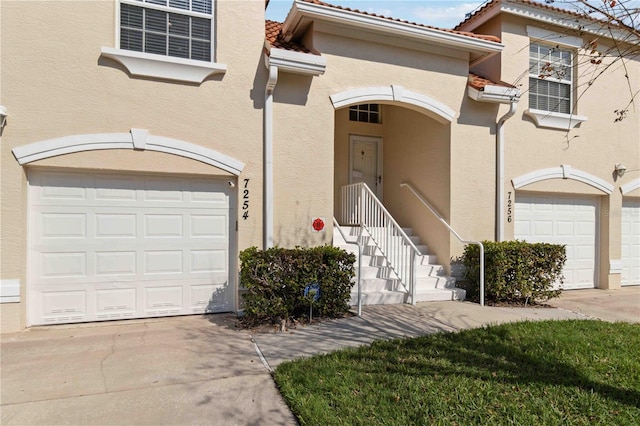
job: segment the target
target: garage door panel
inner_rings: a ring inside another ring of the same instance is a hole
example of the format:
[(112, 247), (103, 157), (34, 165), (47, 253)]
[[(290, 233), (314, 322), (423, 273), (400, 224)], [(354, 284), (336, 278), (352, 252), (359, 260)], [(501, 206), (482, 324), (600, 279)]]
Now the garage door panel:
[(183, 310), (183, 285), (172, 285), (170, 286), (147, 286), (144, 290), (144, 298), (145, 304), (144, 309), (148, 316), (174, 314), (180, 314)]
[(144, 227), (144, 238), (178, 238), (183, 237), (183, 216), (175, 214), (145, 214), (143, 219)]
[(137, 291), (134, 286), (129, 288), (105, 289), (96, 290), (96, 314), (98, 319), (113, 319), (131, 317), (135, 315), (137, 308)]
[(596, 211), (597, 201), (593, 198), (551, 196), (530, 196), (517, 194), (515, 206), (515, 222), (514, 235), (516, 239), (532, 242), (542, 242), (565, 245), (567, 258), (563, 272), (565, 278), (564, 283), (564, 288), (591, 288), (595, 286), (596, 232)]
[[(220, 180), (148, 176), (121, 174), (93, 176), (85, 173), (44, 173), (33, 171), (29, 174), (30, 190), (30, 266), (28, 290), (30, 324), (88, 321), (134, 317), (212, 312), (216, 309), (234, 310), (235, 293), (229, 286), (229, 270), (230, 200), (232, 193), (225, 181)], [(193, 295), (192, 286), (198, 287), (197, 297)]]
[(87, 276), (87, 254), (84, 252), (71, 252), (57, 253), (42, 253), (41, 258), (41, 278), (60, 278), (79, 277), (83, 278)]
[(621, 283), (625, 286), (630, 285), (640, 285), (640, 200), (636, 199), (624, 199), (621, 213), (621, 227), (622, 231), (621, 238), (621, 249), (622, 271)]
[(136, 275), (138, 271), (137, 262), (137, 251), (104, 251), (104, 252), (95, 252), (95, 274), (99, 276), (109, 276), (116, 275), (120, 276), (125, 275)]
[(196, 273), (226, 273), (226, 266), (228, 262), (227, 258), (227, 254), (225, 250), (192, 250), (190, 253), (191, 263), (190, 261), (191, 268), (191, 272)]

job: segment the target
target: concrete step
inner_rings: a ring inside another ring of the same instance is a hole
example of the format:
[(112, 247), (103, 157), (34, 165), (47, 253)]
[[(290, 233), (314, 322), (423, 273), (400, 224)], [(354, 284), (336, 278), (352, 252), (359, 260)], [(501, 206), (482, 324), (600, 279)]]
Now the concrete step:
[(462, 289), (456, 288), (451, 289), (431, 289), (426, 291), (416, 292), (416, 302), (443, 301), (463, 301), (466, 295), (466, 291)]
[(425, 277), (416, 277), (416, 288), (418, 292), (422, 289), (448, 289), (455, 288), (455, 278), (444, 276), (439, 277), (437, 276), (429, 276)]
[[(375, 277), (371, 278), (363, 278), (361, 281), (361, 286), (362, 292), (390, 291), (400, 291), (404, 292), (405, 290), (399, 280), (391, 278), (380, 278)], [(357, 291), (357, 283), (353, 283), (355, 284), (352, 289), (352, 291)]]
[(445, 276), (446, 270), (442, 265), (434, 264), (418, 264), (416, 267), (416, 277), (435, 276)]
[[(403, 292), (391, 291), (377, 291), (375, 292), (370, 292), (362, 293), (362, 305), (396, 304), (401, 304), (406, 302), (407, 298), (407, 294)], [(350, 306), (357, 306), (357, 293), (352, 292), (351, 295)]]

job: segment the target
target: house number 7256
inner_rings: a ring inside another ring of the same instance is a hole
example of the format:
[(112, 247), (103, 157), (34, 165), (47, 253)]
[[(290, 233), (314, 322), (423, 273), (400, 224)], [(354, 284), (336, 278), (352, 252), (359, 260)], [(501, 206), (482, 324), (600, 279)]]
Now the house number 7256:
[(243, 192), (243, 202), (242, 206), (243, 214), (242, 213), (243, 220), (247, 220), (249, 216), (249, 191), (248, 187), (249, 179), (245, 177), (244, 181)]
[(512, 221), (512, 192), (510, 191), (508, 192), (507, 207), (507, 220), (510, 224)]

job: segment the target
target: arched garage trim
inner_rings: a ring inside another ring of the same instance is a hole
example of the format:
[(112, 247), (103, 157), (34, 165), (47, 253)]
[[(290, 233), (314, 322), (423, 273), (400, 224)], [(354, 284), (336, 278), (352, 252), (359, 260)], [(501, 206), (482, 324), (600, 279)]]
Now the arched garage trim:
[(111, 133), (75, 135), (41, 141), (14, 148), (13, 153), (20, 165), (27, 164), (31, 162), (60, 155), (87, 151), (111, 149), (127, 149), (156, 151), (180, 156), (203, 162), (238, 176), (244, 168), (245, 164), (233, 158), (214, 150), (183, 141), (149, 134), (148, 130), (142, 129), (131, 129), (130, 133)]
[(638, 178), (634, 180), (625, 185), (621, 186), (620, 190), (621, 190), (622, 195), (626, 195), (631, 192), (635, 190), (640, 188), (640, 178)]
[(569, 179), (579, 181), (589, 185), (607, 194), (613, 193), (614, 186), (600, 178), (582, 170), (572, 168), (568, 165), (562, 165), (558, 167), (545, 169), (540, 169), (533, 172), (516, 177), (512, 181), (515, 190), (525, 186), (541, 181), (551, 179)]
[(406, 90), (402, 86), (394, 85), (389, 86), (359, 88), (339, 93), (329, 96), (335, 109), (363, 103), (397, 104), (424, 114), (443, 124), (451, 123), (455, 116), (455, 111), (443, 104), (425, 95)]

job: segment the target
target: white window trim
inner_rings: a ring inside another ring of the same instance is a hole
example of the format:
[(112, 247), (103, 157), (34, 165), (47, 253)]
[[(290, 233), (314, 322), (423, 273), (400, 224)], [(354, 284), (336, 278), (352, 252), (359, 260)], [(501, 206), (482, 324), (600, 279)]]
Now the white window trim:
[[(537, 127), (548, 128), (562, 130), (571, 130), (583, 122), (587, 121), (589, 117), (572, 114), (567, 114), (530, 108), (524, 111), (524, 115), (528, 116), (532, 118)], [(561, 45), (560, 48), (571, 49), (581, 48), (583, 41), (578, 37), (566, 36), (536, 27), (527, 26), (527, 34), (531, 39), (530, 43), (541, 44), (551, 43)], [(572, 58), (572, 70), (571, 93), (570, 102), (573, 109), (574, 103), (575, 75), (575, 67)], [(570, 84), (565, 81), (549, 77), (549, 80), (564, 84)]]
[(568, 114), (532, 109), (531, 108), (524, 111), (524, 115), (531, 117), (535, 123), (537, 127), (565, 130), (569, 130), (574, 128), (579, 124), (588, 120), (587, 116), (581, 116), (573, 114)]
[[(166, 79), (176, 81), (200, 84), (211, 75), (224, 74), (227, 69), (226, 64), (181, 58), (122, 49), (119, 48), (120, 39), (120, 3), (125, 3), (140, 6), (139, 2), (133, 2), (121, 0), (116, 3), (115, 26), (115, 44), (118, 48), (101, 47), (101, 56), (114, 60), (123, 65), (132, 76)], [(215, 58), (214, 51), (215, 41), (213, 37), (214, 31), (214, 12), (210, 15), (206, 15), (212, 22), (211, 58)], [(190, 15), (198, 16), (202, 14), (189, 12)], [(164, 10), (168, 8), (158, 8)]]

